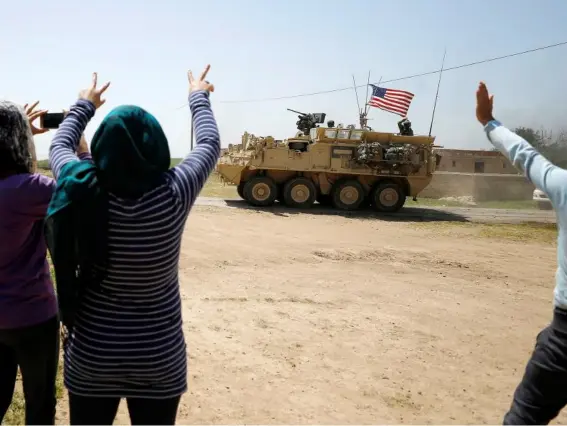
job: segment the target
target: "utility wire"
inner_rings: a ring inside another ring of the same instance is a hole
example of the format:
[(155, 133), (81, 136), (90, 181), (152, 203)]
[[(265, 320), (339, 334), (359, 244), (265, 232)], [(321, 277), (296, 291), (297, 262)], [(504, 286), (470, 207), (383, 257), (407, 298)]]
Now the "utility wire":
[[(382, 80), (380, 84), (395, 82), (439, 73), (441, 71), (445, 72), (473, 66), (518, 56), (562, 46), (567, 45), (567, 41), (544, 46), (519, 52), (468, 63), (446, 68), (407, 76), (395, 78), (388, 80)], [(333, 93), (350, 90), (353, 90), (353, 86), (346, 87), (329, 90), (292, 95), (276, 97), (241, 100), (235, 100), (217, 101), (221, 103), (231, 104), (246, 103), (263, 102), (295, 98), (312, 96), (324, 94)], [(187, 103), (177, 108), (180, 109), (187, 106)], [(355, 88), (365, 87), (367, 85), (359, 85)]]

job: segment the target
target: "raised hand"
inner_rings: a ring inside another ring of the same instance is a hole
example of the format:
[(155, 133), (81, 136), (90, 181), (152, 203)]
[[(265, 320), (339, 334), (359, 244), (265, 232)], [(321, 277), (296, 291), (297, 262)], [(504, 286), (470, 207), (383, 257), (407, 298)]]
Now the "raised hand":
[(86, 89), (82, 90), (79, 94), (79, 98), (82, 99), (87, 100), (93, 103), (96, 109), (100, 108), (104, 104), (106, 100), (101, 98), (102, 94), (106, 91), (110, 84), (109, 81), (100, 88), (97, 88), (97, 72), (93, 73), (92, 82), (90, 86)]
[(489, 94), (488, 90), (484, 82), (480, 82), (476, 94), (477, 100), (476, 115), (479, 122), (484, 126), (489, 122), (494, 119), (492, 112), (493, 110), (493, 100), (494, 96)]
[(32, 135), (36, 135), (45, 133), (49, 131), (49, 129), (42, 128), (40, 127), (36, 127), (33, 122), (38, 118), (46, 114), (48, 110), (42, 110), (34, 111), (40, 101), (37, 101), (29, 107), (28, 104), (24, 104), (24, 109), (29, 122), (32, 133)]
[(192, 72), (188, 70), (188, 78), (190, 86), (190, 92), (201, 90), (204, 90), (208, 92), (214, 92), (214, 85), (209, 82), (205, 79), (207, 74), (210, 69), (210, 65), (207, 65), (205, 69), (202, 73), (198, 79), (194, 79)]

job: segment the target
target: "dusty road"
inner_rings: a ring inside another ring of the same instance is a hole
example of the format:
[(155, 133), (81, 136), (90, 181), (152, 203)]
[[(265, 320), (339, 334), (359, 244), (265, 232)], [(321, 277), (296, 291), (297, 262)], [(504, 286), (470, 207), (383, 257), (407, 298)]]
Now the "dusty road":
[[(349, 215), (358, 217), (397, 218), (405, 220), (411, 219), (418, 221), (440, 221), (444, 220), (455, 221), (468, 221), (482, 223), (520, 223), (524, 222), (555, 223), (556, 219), (554, 211), (493, 209), (481, 208), (451, 207), (420, 207), (412, 202), (399, 212), (394, 214), (378, 214), (371, 211), (359, 212)], [(229, 200), (216, 198), (198, 197), (196, 205), (228, 208), (255, 209), (241, 199)], [(333, 209), (321, 207), (317, 203), (313, 208), (303, 213), (316, 214), (342, 214)], [(294, 214), (295, 210), (284, 207), (276, 206), (266, 210)]]
[[(352, 424), (407, 423), (498, 424), (507, 409), (539, 330), (550, 320), (554, 270), (555, 248), (551, 245), (506, 242), (478, 236), (475, 225), (430, 224), (307, 214), (295, 214), (197, 206), (189, 217), (182, 249), (180, 276), (189, 363), (189, 392), (183, 397), (178, 418), (179, 424)], [(67, 422), (67, 400), (61, 400), (57, 423)], [(116, 424), (130, 423), (123, 403)]]

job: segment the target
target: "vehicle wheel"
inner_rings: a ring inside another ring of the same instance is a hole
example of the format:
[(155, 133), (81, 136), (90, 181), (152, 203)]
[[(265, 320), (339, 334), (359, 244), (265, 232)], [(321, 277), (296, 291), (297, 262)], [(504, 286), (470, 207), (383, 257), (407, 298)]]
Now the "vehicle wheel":
[(309, 208), (315, 203), (317, 190), (313, 182), (309, 179), (302, 177), (291, 178), (284, 186), (283, 191), (283, 196), (285, 204), (291, 207), (300, 208)]
[(542, 210), (552, 210), (553, 208), (551, 202), (541, 202), (541, 201), (537, 203), (539, 209)]
[(350, 211), (358, 209), (365, 197), (364, 190), (361, 184), (355, 180), (342, 180), (334, 183), (331, 193), (332, 204), (337, 209)]
[(406, 196), (405, 192), (401, 186), (395, 183), (383, 183), (381, 184), (377, 184), (372, 193), (372, 200), (375, 210), (382, 212), (395, 212), (400, 210), (406, 202)]
[(246, 182), (242, 181), (238, 184), (237, 188), (237, 192), (239, 196), (243, 199), (245, 199), (244, 192), (244, 184), (245, 186)]
[(277, 197), (278, 193), (278, 189), (276, 184), (271, 178), (263, 176), (255, 177), (246, 182), (243, 189), (244, 198), (252, 205), (257, 206), (269, 206), (273, 204)]

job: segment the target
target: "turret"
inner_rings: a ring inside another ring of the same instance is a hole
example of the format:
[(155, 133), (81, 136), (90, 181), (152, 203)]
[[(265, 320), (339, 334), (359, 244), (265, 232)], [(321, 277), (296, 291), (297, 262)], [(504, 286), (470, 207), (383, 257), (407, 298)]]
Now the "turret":
[(298, 120), (296, 123), (297, 129), (305, 135), (309, 135), (311, 128), (317, 128), (319, 124), (324, 123), (326, 115), (326, 113), (311, 113), (307, 114), (294, 110), (288, 108), (287, 110), (298, 114)]

